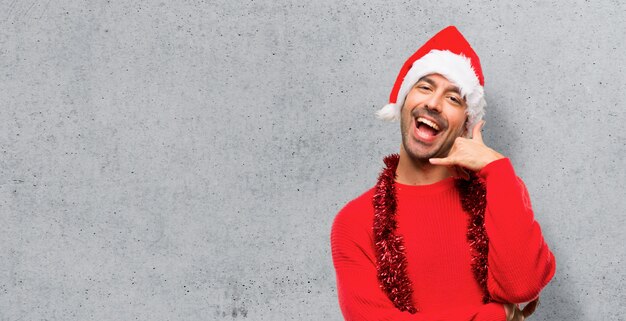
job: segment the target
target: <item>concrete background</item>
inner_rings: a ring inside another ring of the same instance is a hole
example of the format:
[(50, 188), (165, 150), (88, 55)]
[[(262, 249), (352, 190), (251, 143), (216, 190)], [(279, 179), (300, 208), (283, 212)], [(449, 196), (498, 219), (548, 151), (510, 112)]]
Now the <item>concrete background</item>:
[(626, 92), (626, 5), (619, 1), (508, 2), (480, 1), (474, 3), (383, 1), (235, 1), (211, 2), (2, 0), (0, 10), (0, 320), (340, 320), (329, 241), (331, 222), (341, 206), (373, 185), (385, 155), (399, 150), (399, 124), (379, 121), (373, 115), (386, 101), (400, 66), (425, 40), (447, 25), (457, 25), (480, 55), (485, 76), (488, 106), (484, 136), (487, 144), (509, 157), (530, 191), (536, 217), (557, 260), (557, 274), (542, 294), (542, 304), (531, 320), (626, 320), (626, 248), (625, 223)]

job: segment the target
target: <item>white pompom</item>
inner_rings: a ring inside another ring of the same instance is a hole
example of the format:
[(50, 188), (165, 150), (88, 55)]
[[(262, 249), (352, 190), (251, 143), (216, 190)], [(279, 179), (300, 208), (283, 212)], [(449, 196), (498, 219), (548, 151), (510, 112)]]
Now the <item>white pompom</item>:
[(399, 120), (400, 118), (400, 110), (397, 105), (392, 103), (393, 104), (388, 104), (376, 112), (377, 117), (383, 120), (388, 121), (392, 121)]

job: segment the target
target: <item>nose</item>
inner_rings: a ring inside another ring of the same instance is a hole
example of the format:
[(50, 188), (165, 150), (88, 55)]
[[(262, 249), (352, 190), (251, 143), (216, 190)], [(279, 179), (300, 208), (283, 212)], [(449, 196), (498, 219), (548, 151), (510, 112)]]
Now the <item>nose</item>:
[(437, 112), (440, 113), (442, 108), (441, 105), (441, 100), (443, 99), (443, 95), (442, 95), (438, 93), (432, 93), (426, 102), (425, 107), (426, 108)]

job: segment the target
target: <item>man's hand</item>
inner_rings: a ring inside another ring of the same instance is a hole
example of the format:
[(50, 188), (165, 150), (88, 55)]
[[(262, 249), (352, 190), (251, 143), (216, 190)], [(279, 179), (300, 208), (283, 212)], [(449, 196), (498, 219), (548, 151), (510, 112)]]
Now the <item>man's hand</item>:
[(503, 304), (506, 312), (506, 321), (523, 321), (531, 315), (535, 310), (539, 303), (539, 297), (533, 301), (529, 302), (522, 310), (519, 309), (519, 305), (514, 304), (510, 303)]
[(467, 179), (469, 176), (465, 169), (476, 172), (481, 170), (485, 166), (494, 161), (505, 157), (484, 144), (481, 132), (482, 126), (486, 121), (482, 120), (476, 124), (472, 130), (473, 135), (471, 139), (461, 137), (457, 137), (447, 157), (443, 158), (429, 158), (430, 164), (448, 166), (454, 175), (463, 177)]
[(516, 304), (509, 303), (505, 304), (504, 303), (504, 307), (506, 312), (506, 320), (509, 321), (523, 321), (526, 319), (525, 318), (518, 306)]

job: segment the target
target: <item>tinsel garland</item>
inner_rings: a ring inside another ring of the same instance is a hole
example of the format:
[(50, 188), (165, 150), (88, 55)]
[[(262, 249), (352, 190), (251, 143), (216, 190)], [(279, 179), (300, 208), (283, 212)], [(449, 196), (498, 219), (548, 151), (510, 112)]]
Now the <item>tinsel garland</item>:
[[(412, 283), (408, 277), (406, 269), (407, 265), (407, 260), (404, 253), (405, 247), (402, 235), (396, 234), (397, 224), (396, 219), (397, 201), (395, 189), (395, 174), (399, 160), (399, 154), (391, 154), (384, 158), (385, 168), (380, 173), (373, 198), (373, 204), (375, 212), (373, 228), (377, 259), (377, 276), (382, 289), (398, 309), (413, 314), (419, 311), (413, 303), (412, 298), (413, 292)], [(483, 290), (483, 304), (491, 301), (487, 288), (488, 256), (488, 239), (484, 225), (484, 214), (486, 206), (486, 190), (483, 184), (475, 174), (471, 172), (469, 180), (456, 179), (456, 186), (460, 193), (462, 208), (469, 214), (467, 238), (472, 256), (472, 270), (475, 278)]]
[(486, 208), (486, 189), (484, 185), (476, 175), (475, 173), (470, 173), (470, 180), (456, 179), (456, 186), (460, 193), (462, 207), (465, 212), (469, 214), (467, 237), (468, 242), (470, 246), (472, 257), (472, 262), (471, 264), (473, 273), (476, 280), (483, 290), (483, 303), (486, 304), (492, 301), (487, 286), (488, 262), (489, 240), (484, 224), (484, 216)]

